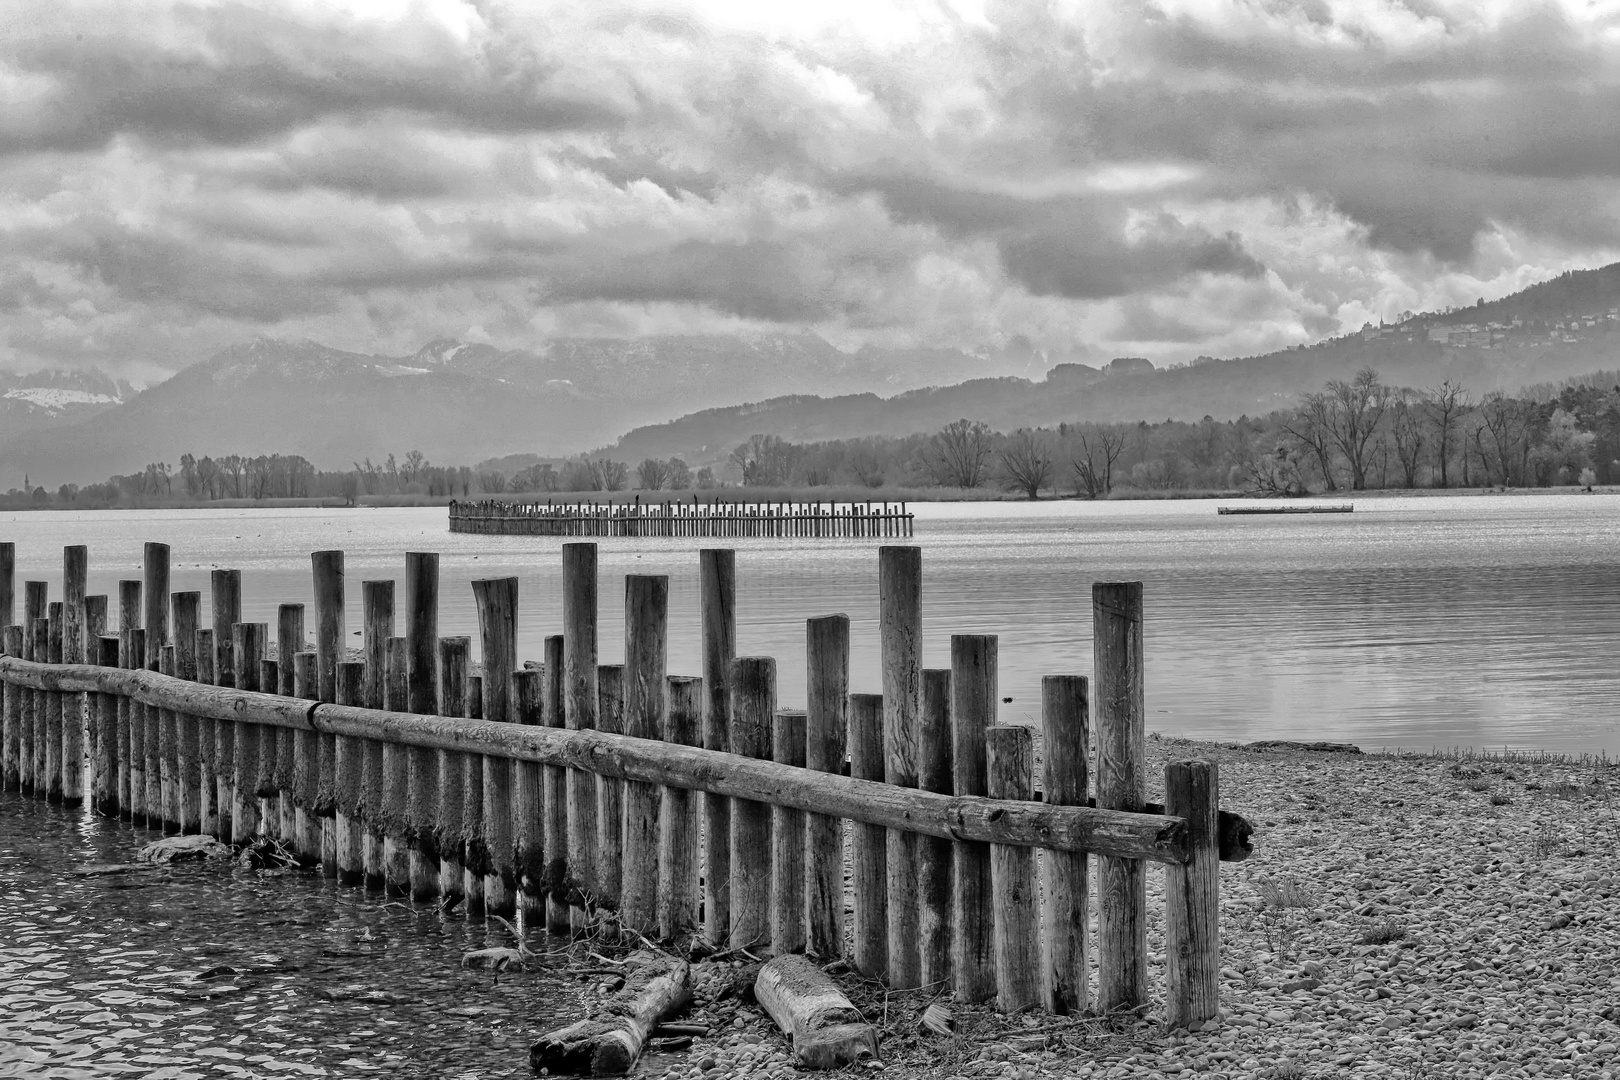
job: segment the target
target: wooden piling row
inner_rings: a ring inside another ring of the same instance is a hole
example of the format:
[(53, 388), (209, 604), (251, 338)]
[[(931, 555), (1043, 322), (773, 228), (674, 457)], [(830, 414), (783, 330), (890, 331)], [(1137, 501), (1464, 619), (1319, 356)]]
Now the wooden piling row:
[(669, 501), (642, 503), (638, 497), (627, 503), (521, 503), (498, 500), (449, 503), (449, 528), (452, 533), (589, 537), (833, 538), (910, 538), (914, 531), (914, 516), (903, 502), (802, 503), (776, 502)]
[[(475, 580), (480, 666), (474, 674), (470, 639), (437, 636), (437, 557), (414, 552), (406, 560), (405, 636), (396, 636), (393, 580), (363, 582), (361, 660), (346, 658), (342, 552), (314, 553), (315, 643), (306, 649), (303, 605), (280, 605), (272, 656), (268, 624), (241, 621), (241, 574), (214, 570), (207, 626), (200, 592), (170, 592), (168, 547), (146, 545), (142, 579), (120, 583), (117, 634), (108, 625), (106, 598), (86, 597), (84, 548), (65, 549), (63, 600), (50, 602), (43, 582), (25, 582), (22, 623), (0, 626), (0, 782), (52, 802), (90, 799), (92, 810), (166, 832), (206, 833), (239, 845), (277, 839), (307, 868), (475, 918), (503, 916), (562, 935), (624, 932), (681, 943), (695, 936), (753, 954), (837, 956), (845, 951), (845, 836), (849, 836), (853, 926), (847, 942), (855, 968), (898, 989), (947, 985), (959, 1000), (1063, 1014), (1140, 1009), (1147, 1001), (1143, 859), (1166, 861), (1166, 1018), (1177, 1027), (1210, 1019), (1219, 1011), (1219, 789), (1212, 763), (1180, 760), (1167, 767), (1165, 817), (1148, 818), (1142, 770), (1142, 597), (1139, 583), (1100, 583), (1093, 592), (1094, 676), (1049, 676), (1042, 682), (1040, 796), (1036, 794), (1034, 729), (997, 724), (997, 638), (953, 635), (950, 669), (922, 667), (921, 550), (886, 546), (878, 555), (882, 695), (849, 692), (850, 619), (832, 614), (806, 623), (807, 709), (778, 708), (774, 659), (736, 656), (734, 554), (709, 548), (700, 555), (703, 679), (667, 673), (668, 576), (626, 575), (624, 665), (598, 665), (596, 546), (564, 545), (564, 633), (547, 638), (542, 663), (517, 659), (518, 579)], [(1096, 829), (1149, 821), (1176, 856), (1020, 826), (1021, 807), (1097, 816)], [(838, 782), (909, 804), (957, 800), (947, 817), (804, 800), (817, 784)], [(544, 729), (597, 749), (531, 757), (501, 729)], [(1089, 1001), (1089, 846), (1098, 852), (1097, 1001)], [(248, 693), (228, 701), (151, 691), (194, 683)], [(776, 770), (765, 787), (727, 787), (726, 776), (744, 767)], [(0, 544), (0, 611), (13, 608), (11, 552)], [(1089, 689), (1096, 687), (1096, 810), (1088, 809), (1093, 734)], [(669, 760), (672, 771), (626, 771), (629, 761)], [(63, 671), (62, 679), (33, 679), (29, 662)], [(462, 735), (412, 735), (449, 720)], [(265, 709), (275, 699), (309, 702), (286, 713)], [(665, 743), (653, 757), (629, 748)]]

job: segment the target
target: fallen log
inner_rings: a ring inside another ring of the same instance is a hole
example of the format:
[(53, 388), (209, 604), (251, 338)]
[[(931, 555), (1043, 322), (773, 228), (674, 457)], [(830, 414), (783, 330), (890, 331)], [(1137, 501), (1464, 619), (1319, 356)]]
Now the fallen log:
[(761, 966), (754, 988), (757, 1002), (792, 1040), (795, 1065), (802, 1068), (832, 1069), (876, 1059), (878, 1048), (877, 1033), (836, 985), (819, 967), (802, 955), (789, 955), (772, 959)]
[(673, 958), (657, 958), (628, 970), (624, 987), (608, 999), (597, 1014), (542, 1036), (530, 1048), (530, 1066), (538, 1074), (543, 1069), (550, 1075), (622, 1075), (635, 1065), (652, 1031), (664, 1020), (684, 1010), (691, 1003), (690, 964)]

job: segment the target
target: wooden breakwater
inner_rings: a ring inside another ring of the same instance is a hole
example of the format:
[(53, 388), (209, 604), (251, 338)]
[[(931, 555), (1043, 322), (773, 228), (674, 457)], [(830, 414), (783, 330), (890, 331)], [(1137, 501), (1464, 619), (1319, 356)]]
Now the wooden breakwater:
[[(1248, 853), (1243, 821), (1219, 809), (1216, 765), (1196, 759), (1167, 765), (1164, 806), (1146, 803), (1140, 583), (1098, 583), (1091, 594), (1096, 710), (1087, 676), (1057, 674), (1042, 681), (1043, 768), (1036, 775), (1032, 728), (998, 724), (997, 637), (953, 635), (948, 669), (922, 667), (921, 549), (894, 545), (878, 550), (882, 694), (850, 692), (850, 619), (835, 613), (806, 623), (807, 707), (779, 708), (775, 659), (735, 655), (735, 553), (725, 548), (699, 552), (703, 671), (695, 677), (667, 673), (668, 576), (626, 575), (623, 664), (599, 664), (597, 545), (579, 541), (563, 546), (563, 624), (534, 662), (517, 658), (518, 579), (473, 580), (483, 666), (474, 672), (469, 637), (438, 636), (438, 555), (406, 553), (400, 609), (394, 579), (360, 583), (361, 660), (348, 659), (349, 598), (341, 551), (313, 552), (314, 611), (283, 603), (274, 625), (241, 621), (241, 572), (212, 570), (206, 619), (201, 591), (171, 591), (168, 546), (148, 543), (142, 577), (121, 582), (117, 600), (85, 595), (86, 549), (65, 549), (63, 599), (50, 602), (45, 581), (28, 581), (16, 611), (9, 545), (0, 544), (0, 776), (6, 787), (171, 833), (203, 833), (239, 844), (268, 836), (339, 882), (570, 935), (632, 931), (655, 941), (839, 958), (895, 988), (950, 985), (957, 999), (1064, 1013), (1135, 1008), (1149, 1003), (1145, 864), (1164, 865), (1165, 1007), (1172, 1026), (1214, 1018), (1219, 996), (1219, 861)], [(1095, 999), (1087, 988), (1092, 955), (1100, 975)], [(1097, 857), (1094, 935), (1090, 864)]]
[(804, 538), (911, 538), (914, 518), (905, 503), (850, 502), (846, 503), (713, 501), (700, 503), (695, 497), (688, 501), (601, 503), (526, 503), (501, 500), (453, 501), (448, 506), (451, 533), (583, 537)]

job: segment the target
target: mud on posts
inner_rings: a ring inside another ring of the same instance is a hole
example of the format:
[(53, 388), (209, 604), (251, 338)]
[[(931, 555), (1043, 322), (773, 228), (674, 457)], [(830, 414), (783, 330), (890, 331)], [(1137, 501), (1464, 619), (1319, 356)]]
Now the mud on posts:
[[(1038, 779), (1033, 729), (999, 724), (996, 637), (954, 635), (947, 667), (923, 668), (923, 558), (917, 547), (889, 546), (878, 552), (882, 693), (851, 693), (849, 619), (834, 613), (806, 623), (806, 708), (779, 707), (774, 658), (735, 656), (735, 553), (720, 547), (701, 551), (702, 676), (667, 673), (668, 578), (634, 574), (607, 585), (625, 611), (624, 665), (599, 665), (596, 545), (565, 545), (563, 624), (537, 661), (517, 656), (518, 580), (475, 580), (480, 670), (467, 637), (438, 637), (438, 558), (410, 552), (403, 561), (405, 637), (395, 637), (394, 581), (363, 582), (364, 650), (348, 660), (343, 552), (312, 553), (314, 648), (299, 605), (280, 607), (273, 660), (268, 625), (241, 621), (242, 576), (215, 570), (206, 620), (199, 592), (170, 592), (167, 547), (149, 545), (142, 579), (124, 582), (115, 628), (101, 599), (82, 596), (87, 553), (68, 548), (66, 600), (50, 605), (43, 582), (28, 582), (18, 611), (13, 549), (0, 544), (1, 779), (43, 800), (90, 796), (94, 811), (150, 828), (205, 833), (240, 844), (270, 836), (339, 881), (427, 904), (464, 904), (469, 917), (512, 916), (559, 936), (622, 931), (668, 943), (830, 958), (844, 950), (845, 836), (850, 837), (854, 965), (897, 989), (945, 983), (959, 1000), (1068, 1013), (1140, 1009), (1161, 992), (1172, 1026), (1207, 1020), (1218, 1012), (1219, 864), (1248, 854), (1246, 822), (1221, 810), (1214, 763), (1176, 760), (1165, 767), (1165, 805), (1147, 804), (1142, 715), (1142, 591), (1139, 583), (1098, 583), (1092, 595), (1093, 672), (1043, 680)], [(1147, 981), (1145, 865), (1166, 867), (1164, 988)], [(1098, 856), (1094, 938), (1087, 854)], [(1087, 999), (1092, 957), (1100, 973), (1098, 999)]]
[(914, 517), (904, 502), (851, 502), (843, 503), (698, 500), (643, 503), (638, 495), (629, 501), (602, 503), (524, 503), (501, 500), (450, 502), (448, 509), (450, 532), (502, 535), (597, 537), (754, 538), (834, 538), (879, 539), (908, 538), (913, 535)]

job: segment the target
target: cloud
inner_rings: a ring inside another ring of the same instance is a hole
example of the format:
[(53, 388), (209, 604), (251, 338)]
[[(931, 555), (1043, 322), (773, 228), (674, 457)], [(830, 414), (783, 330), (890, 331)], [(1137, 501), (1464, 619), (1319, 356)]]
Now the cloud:
[(399, 351), (473, 326), (497, 345), (538, 347), (549, 334), (814, 329), (843, 344), (994, 345), (1022, 335), (1046, 350), (1174, 358), (1278, 348), (1386, 315), (1500, 292), (1620, 253), (1620, 26), (1614, 13), (1577, 3), (1350, 0), (1113, 0), (1109, 3), (924, 5), (866, 0), (804, 10), (733, 4), (291, 0), (276, 5), (210, 0), (130, 0), (44, 6), (0, 45), (0, 362), (180, 366), (256, 332), (308, 336), (350, 349)]

